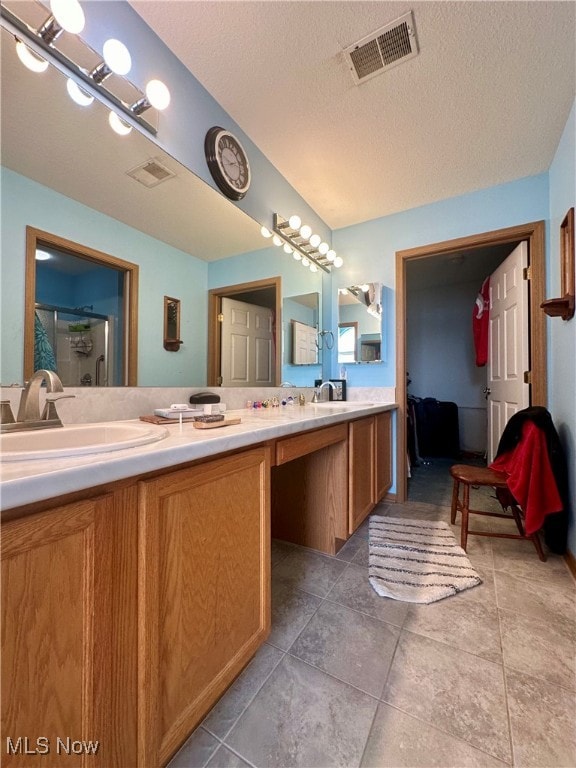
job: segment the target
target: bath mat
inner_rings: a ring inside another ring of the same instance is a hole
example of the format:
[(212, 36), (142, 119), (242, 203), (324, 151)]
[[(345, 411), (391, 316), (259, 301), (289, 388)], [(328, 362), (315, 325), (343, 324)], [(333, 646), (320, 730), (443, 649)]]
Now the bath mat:
[(458, 545), (449, 525), (444, 522), (439, 522), (388, 517), (372, 516), (369, 525), (369, 581), (374, 590), (381, 596), (413, 603), (432, 603), (482, 583), (482, 579), (474, 569), (463, 549)]

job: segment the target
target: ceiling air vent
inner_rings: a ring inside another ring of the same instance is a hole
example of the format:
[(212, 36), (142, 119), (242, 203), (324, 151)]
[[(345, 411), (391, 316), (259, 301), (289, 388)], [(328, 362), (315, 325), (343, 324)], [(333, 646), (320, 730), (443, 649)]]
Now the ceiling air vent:
[(370, 78), (382, 73), (392, 67), (417, 55), (418, 49), (412, 11), (393, 21), (345, 49), (344, 53), (355, 83), (359, 84)]
[(156, 159), (153, 158), (125, 173), (130, 176), (145, 186), (149, 188), (153, 187), (167, 180), (176, 176), (176, 174)]

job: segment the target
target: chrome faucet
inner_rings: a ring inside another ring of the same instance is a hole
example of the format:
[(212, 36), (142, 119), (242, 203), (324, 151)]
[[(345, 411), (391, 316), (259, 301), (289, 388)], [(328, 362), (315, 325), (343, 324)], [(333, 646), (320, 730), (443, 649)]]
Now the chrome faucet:
[(311, 402), (314, 403), (322, 402), (322, 392), (323, 388), (328, 386), (332, 388), (333, 392), (336, 392), (337, 388), (333, 382), (329, 381), (324, 381), (319, 387), (315, 388), (313, 396)]
[(58, 397), (47, 398), (43, 412), (40, 415), (40, 389), (42, 382), (46, 380), (46, 387), (47, 393), (55, 393), (64, 392), (61, 381), (55, 372), (49, 370), (41, 369), (36, 371), (26, 385), (22, 392), (16, 421), (9, 419), (8, 409), (3, 408), (3, 417), (0, 431), (21, 431), (63, 426), (56, 410), (55, 402), (63, 397), (74, 397), (74, 395), (62, 395)]

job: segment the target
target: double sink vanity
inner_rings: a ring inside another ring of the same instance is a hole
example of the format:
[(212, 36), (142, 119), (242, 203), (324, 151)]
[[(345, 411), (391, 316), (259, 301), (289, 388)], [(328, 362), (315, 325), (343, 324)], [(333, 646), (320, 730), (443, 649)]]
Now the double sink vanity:
[[(29, 753), (20, 748), (4, 755), (4, 766), (67, 765), (155, 768), (166, 764), (267, 638), (270, 627), (270, 546), (271, 536), (334, 555), (392, 485), (391, 420), (395, 405), (333, 402), (227, 412), (242, 422), (218, 429), (198, 430), (191, 424), (159, 426), (133, 420), (2, 435), (2, 592), (3, 628), (2, 673), (3, 745), (26, 736)], [(55, 749), (68, 738), (77, 744), (76, 753)], [(39, 737), (47, 738), (51, 749), (46, 755), (36, 751)], [(89, 742), (99, 742), (96, 752), (90, 755)]]

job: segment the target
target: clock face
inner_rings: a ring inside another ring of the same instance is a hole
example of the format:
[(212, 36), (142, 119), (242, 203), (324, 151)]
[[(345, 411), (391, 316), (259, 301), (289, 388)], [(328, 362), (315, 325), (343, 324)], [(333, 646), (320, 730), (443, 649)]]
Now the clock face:
[(205, 140), (205, 153), (208, 167), (218, 187), (225, 195), (234, 200), (239, 200), (244, 197), (250, 185), (251, 177), (249, 161), (240, 141), (229, 132), (219, 127), (213, 127), (207, 132)]

